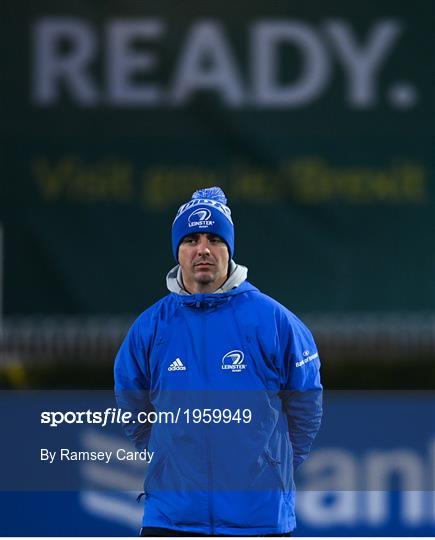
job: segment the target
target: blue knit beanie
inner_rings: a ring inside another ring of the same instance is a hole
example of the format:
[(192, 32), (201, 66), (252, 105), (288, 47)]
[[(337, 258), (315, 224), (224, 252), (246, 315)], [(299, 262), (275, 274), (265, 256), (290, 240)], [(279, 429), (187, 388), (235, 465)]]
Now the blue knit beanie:
[(175, 259), (178, 261), (178, 250), (181, 240), (187, 235), (199, 233), (211, 233), (220, 236), (228, 246), (230, 258), (233, 258), (234, 248), (234, 228), (231, 216), (231, 212), (226, 204), (227, 200), (225, 195), (221, 188), (217, 187), (196, 190), (192, 196), (191, 200), (181, 206), (176, 215), (172, 227), (172, 248)]

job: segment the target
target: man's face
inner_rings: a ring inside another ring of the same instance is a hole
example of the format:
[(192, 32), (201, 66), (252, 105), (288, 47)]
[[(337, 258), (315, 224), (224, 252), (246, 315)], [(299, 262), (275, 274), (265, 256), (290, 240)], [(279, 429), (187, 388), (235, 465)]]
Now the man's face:
[(193, 293), (208, 293), (213, 292), (219, 288), (226, 281), (227, 277), (229, 258), (229, 254), (227, 246), (223, 240), (215, 234), (201, 233), (185, 236), (179, 245), (178, 258), (182, 273), (183, 281), (184, 285), (188, 292)]

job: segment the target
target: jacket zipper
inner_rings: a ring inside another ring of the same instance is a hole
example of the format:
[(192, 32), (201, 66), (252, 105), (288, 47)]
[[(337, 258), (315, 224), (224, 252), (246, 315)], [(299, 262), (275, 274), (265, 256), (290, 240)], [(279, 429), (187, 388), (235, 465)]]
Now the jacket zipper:
[[(211, 424), (206, 425), (206, 435), (205, 439), (206, 447), (207, 462), (208, 476), (208, 507), (209, 511), (210, 531), (211, 535), (215, 535), (214, 516), (213, 493), (213, 476), (211, 455), (210, 444), (208, 433), (210, 429)], [(206, 358), (205, 344), (206, 318), (204, 313), (202, 317), (202, 334), (201, 341), (202, 357)], [(205, 404), (206, 408), (208, 404), (208, 395), (206, 390), (205, 396), (207, 397)]]

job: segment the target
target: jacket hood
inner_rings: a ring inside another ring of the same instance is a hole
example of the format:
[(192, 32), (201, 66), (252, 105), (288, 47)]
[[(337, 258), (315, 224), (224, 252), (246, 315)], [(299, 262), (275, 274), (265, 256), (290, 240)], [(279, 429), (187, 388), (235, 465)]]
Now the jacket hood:
[[(228, 278), (222, 286), (211, 294), (225, 293), (240, 286), (247, 278), (248, 269), (244, 266), (236, 264), (232, 259), (230, 262), (230, 274)], [(168, 273), (166, 277), (166, 284), (170, 292), (180, 295), (191, 296), (199, 296), (190, 294), (184, 287), (182, 280), (181, 270), (180, 265), (175, 265)], [(201, 296), (209, 296), (203, 294)]]

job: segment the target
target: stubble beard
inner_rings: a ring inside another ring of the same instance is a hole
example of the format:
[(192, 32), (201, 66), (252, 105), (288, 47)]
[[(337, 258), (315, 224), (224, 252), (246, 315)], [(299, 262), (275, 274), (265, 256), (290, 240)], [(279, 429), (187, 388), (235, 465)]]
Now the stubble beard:
[(198, 274), (194, 274), (194, 280), (198, 283), (202, 285), (207, 285), (215, 281), (217, 276), (214, 274), (208, 273), (204, 273), (200, 272), (198, 276)]

